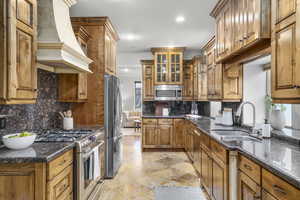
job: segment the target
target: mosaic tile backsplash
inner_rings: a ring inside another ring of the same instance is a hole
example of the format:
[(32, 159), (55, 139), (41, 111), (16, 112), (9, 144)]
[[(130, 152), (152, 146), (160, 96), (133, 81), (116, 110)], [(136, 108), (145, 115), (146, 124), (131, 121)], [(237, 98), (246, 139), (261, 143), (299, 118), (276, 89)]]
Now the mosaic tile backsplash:
[(39, 131), (43, 129), (50, 129), (61, 128), (62, 124), (62, 120), (59, 118), (58, 111), (65, 111), (70, 109), (71, 103), (65, 103), (57, 102), (58, 88), (58, 76), (57, 74), (38, 69), (38, 95), (37, 99), (36, 104), (24, 105), (0, 105), (0, 115), (8, 115), (7, 120), (6, 129), (0, 130), (0, 134), (11, 132), (14, 132), (26, 130), (32, 130)]

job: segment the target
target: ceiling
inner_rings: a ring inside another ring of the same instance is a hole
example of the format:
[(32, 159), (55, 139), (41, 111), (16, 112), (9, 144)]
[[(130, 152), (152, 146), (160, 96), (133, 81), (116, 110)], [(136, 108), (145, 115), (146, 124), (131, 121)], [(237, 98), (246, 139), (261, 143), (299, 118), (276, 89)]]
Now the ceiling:
[[(121, 39), (118, 44), (118, 48), (119, 52), (147, 52), (152, 47), (183, 46), (192, 51), (200, 49), (213, 35), (214, 31), (214, 20), (208, 15), (218, 0), (79, 0), (78, 3), (71, 8), (71, 16), (108, 16), (117, 30)], [(183, 16), (186, 22), (180, 23), (176, 22), (177, 16)]]

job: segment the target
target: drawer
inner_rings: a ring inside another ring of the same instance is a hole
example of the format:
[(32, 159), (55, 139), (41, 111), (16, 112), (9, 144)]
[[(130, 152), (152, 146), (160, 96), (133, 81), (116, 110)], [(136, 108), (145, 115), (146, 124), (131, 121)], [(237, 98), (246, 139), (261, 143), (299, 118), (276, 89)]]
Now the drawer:
[(206, 149), (206, 151), (210, 151), (210, 137), (205, 134), (201, 134), (201, 144), (202, 148)]
[(257, 164), (252, 161), (241, 155), (239, 155), (239, 169), (242, 171), (254, 180), (257, 184), (261, 185), (261, 179), (260, 181), (261, 173), (261, 167)]
[(54, 160), (49, 163), (47, 169), (47, 180), (51, 180), (59, 174), (68, 166), (73, 162), (73, 150), (70, 150)]
[(291, 185), (280, 178), (274, 175), (268, 171), (264, 169), (262, 169), (262, 187), (269, 193), (278, 199), (283, 200), (299, 200), (300, 194), (300, 190), (297, 189)]
[(70, 199), (70, 197), (73, 191), (73, 169), (72, 165), (70, 165), (61, 173), (52, 180), (48, 182), (48, 186), (47, 191), (48, 191), (47, 196), (48, 196), (47, 200), (60, 200)]
[(227, 150), (221, 145), (215, 141), (213, 140), (211, 140), (211, 150), (214, 155), (215, 155), (225, 163), (227, 163), (227, 159), (228, 161), (227, 156), (228, 158), (227, 154)]
[(146, 118), (143, 119), (143, 124), (152, 125), (156, 125), (157, 123), (157, 119), (152, 119), (148, 118), (144, 119)]
[(167, 125), (172, 124), (173, 124), (173, 119), (158, 119), (158, 124), (164, 125), (165, 124), (169, 124)]

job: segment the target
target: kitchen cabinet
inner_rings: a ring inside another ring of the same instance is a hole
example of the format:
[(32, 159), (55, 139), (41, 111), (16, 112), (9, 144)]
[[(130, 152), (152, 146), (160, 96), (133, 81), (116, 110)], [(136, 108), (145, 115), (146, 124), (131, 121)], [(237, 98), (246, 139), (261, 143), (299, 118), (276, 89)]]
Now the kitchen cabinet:
[(300, 103), (300, 62), (299, 58), (300, 54), (300, 51), (298, 47), (300, 44), (300, 40), (298, 36), (300, 29), (300, 22), (298, 22), (300, 18), (300, 8), (298, 0), (273, 0), (272, 3), (272, 23), (272, 63), (271, 67), (272, 77), (272, 97), (275, 102), (284, 103)]
[[(87, 74), (87, 91), (88, 97), (84, 103), (80, 103), (72, 104), (72, 108), (74, 119), (74, 123), (78, 126), (104, 126), (104, 77), (105, 73), (114, 74), (113, 70), (109, 70), (107, 66), (115, 66), (114, 62), (115, 58), (114, 54), (109, 52), (115, 52), (116, 44), (111, 48), (108, 47), (108, 42), (104, 40), (109, 36), (111, 40), (116, 43), (119, 38), (117, 33), (108, 17), (72, 17), (71, 20), (73, 26), (81, 26), (92, 36), (87, 42), (88, 49), (87, 56), (94, 61), (90, 65), (90, 69), (93, 73)], [(111, 51), (108, 49), (113, 49)]]
[(223, 162), (216, 157), (214, 155), (212, 158), (212, 185), (211, 194), (214, 200), (227, 200), (228, 198), (228, 166)]
[(261, 187), (249, 177), (244, 173), (240, 171), (238, 175), (239, 176), (238, 195), (238, 199), (245, 200), (257, 200), (261, 199)]
[(210, 154), (211, 153), (202, 148), (201, 158), (201, 162), (202, 164), (201, 169), (202, 173), (201, 174), (202, 180), (202, 184), (204, 187), (207, 193), (210, 195), (212, 194), (212, 159)]
[(37, 96), (37, 73), (36, 62), (37, 40), (37, 0), (11, 0), (13, 1), (6, 0), (2, 0), (0, 4), (0, 9), (2, 14), (0, 18), (1, 25), (0, 30), (0, 38), (1, 42), (0, 59), (1, 64), (0, 73), (0, 104), (34, 104)]
[(269, 199), (273, 199), (269, 196), (273, 196), (274, 199), (281, 200), (294, 200), (299, 199), (300, 191), (274, 174), (265, 169), (262, 169), (262, 186), (263, 190), (267, 191), (267, 194), (263, 194), (263, 200)]
[(207, 64), (205, 62), (203, 56), (202, 59), (203, 64), (201, 64), (199, 69), (198, 84), (198, 101), (207, 101), (207, 90), (208, 86), (207, 81)]
[(193, 100), (194, 94), (194, 88), (193, 90), (194, 82), (194, 77), (193, 72), (194, 68), (192, 60), (184, 60), (183, 71), (183, 100), (190, 101), (188, 100)]
[(191, 161), (194, 162), (194, 135), (193, 130), (189, 124), (188, 126), (188, 130), (186, 132), (186, 152)]
[(104, 35), (105, 41), (104, 45), (105, 51), (105, 71), (107, 74), (116, 75), (116, 63), (117, 45), (117, 40), (113, 35), (109, 29), (106, 29), (105, 32), (105, 37)]
[(155, 67), (155, 83), (156, 85), (167, 84), (182, 85), (183, 81), (183, 53), (185, 48), (152, 48), (151, 50), (154, 56), (155, 60), (154, 69)]
[(263, 43), (270, 43), (271, 31), (270, 23), (271, 9), (271, 4), (270, 0), (222, 0), (224, 1), (219, 1), (211, 13), (211, 16), (215, 18), (216, 22), (216, 59), (217, 63), (223, 62), (237, 55), (245, 54), (247, 50)]
[(153, 101), (154, 99), (154, 61), (152, 60), (143, 60), (141, 61), (143, 73), (143, 82), (142, 86), (143, 92), (143, 101)]
[(185, 123), (183, 122), (186, 120), (182, 119), (174, 119), (174, 123), (173, 136), (173, 148), (184, 148), (185, 144), (184, 126)]
[(222, 64), (216, 64), (215, 59), (215, 37), (213, 37), (203, 48), (207, 70), (207, 98), (210, 100), (222, 100), (223, 94), (223, 68)]
[(201, 176), (201, 145), (200, 147), (201, 143), (201, 133), (195, 128), (193, 131), (193, 153), (194, 151), (193, 155), (194, 163), (193, 161), (194, 167), (197, 173)]
[(197, 101), (198, 99), (198, 91), (199, 93), (198, 89), (199, 73), (199, 68), (201, 64), (201, 61), (199, 56), (197, 56), (193, 58), (193, 99)]
[(237, 63), (233, 63), (235, 64), (225, 65), (225, 67), (223, 69), (223, 101), (241, 101), (243, 97), (243, 66)]
[(142, 129), (143, 137), (142, 136), (143, 145), (142, 145), (144, 149), (149, 148), (172, 148), (173, 144), (173, 119), (150, 119), (144, 118), (143, 121), (142, 125)]
[(73, 193), (73, 149), (65, 153), (57, 158), (53, 160), (48, 163), (29, 163), (7, 164), (0, 164), (0, 183), (2, 187), (0, 189), (0, 195), (1, 199), (10, 200), (24, 200), (22, 199), (31, 200), (51, 200), (72, 199)]
[[(87, 73), (80, 73), (78, 74), (59, 74), (58, 78), (59, 82), (58, 95), (58, 100), (61, 102), (86, 102), (88, 97), (87, 90)], [(90, 36), (86, 30), (83, 26), (78, 26), (74, 25), (73, 28), (76, 38), (84, 53), (87, 55), (88, 51), (88, 41), (90, 37)]]

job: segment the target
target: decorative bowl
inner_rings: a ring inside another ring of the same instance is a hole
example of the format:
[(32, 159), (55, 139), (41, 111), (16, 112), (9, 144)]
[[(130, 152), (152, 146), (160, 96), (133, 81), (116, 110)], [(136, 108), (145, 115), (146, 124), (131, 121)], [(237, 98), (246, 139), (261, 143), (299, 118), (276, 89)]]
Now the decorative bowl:
[(36, 134), (32, 133), (28, 133), (28, 135), (24, 135), (24, 133), (17, 133), (15, 134), (11, 134), (3, 136), (2, 139), (3, 143), (7, 148), (16, 150), (25, 149), (31, 146), (34, 142), (36, 138)]

